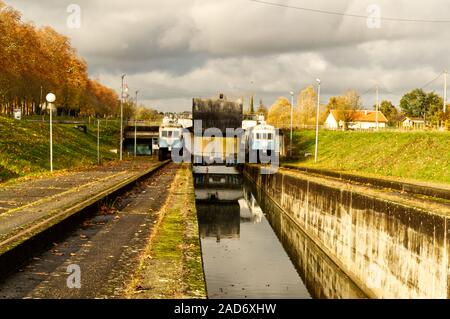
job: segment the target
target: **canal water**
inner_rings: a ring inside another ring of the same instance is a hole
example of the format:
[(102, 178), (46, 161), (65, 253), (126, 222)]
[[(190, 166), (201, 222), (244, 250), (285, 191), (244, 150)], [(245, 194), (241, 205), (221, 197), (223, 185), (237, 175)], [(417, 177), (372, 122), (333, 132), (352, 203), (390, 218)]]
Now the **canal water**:
[(243, 183), (242, 175), (195, 175), (196, 195), (203, 257), (208, 294), (209, 298), (312, 298), (292, 262), (264, 214), (252, 192)]

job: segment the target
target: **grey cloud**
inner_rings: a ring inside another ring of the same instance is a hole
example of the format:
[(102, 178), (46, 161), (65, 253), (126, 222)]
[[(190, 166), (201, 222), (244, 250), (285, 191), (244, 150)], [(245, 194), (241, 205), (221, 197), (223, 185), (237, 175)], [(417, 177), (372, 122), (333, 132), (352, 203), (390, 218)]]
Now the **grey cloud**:
[[(246, 0), (174, 0), (162, 1), (126, 0), (43, 0), (38, 2), (29, 0), (5, 0), (22, 12), (26, 20), (32, 20), (38, 25), (50, 25), (72, 38), (72, 43), (89, 64), (90, 73), (115, 89), (120, 85), (118, 77), (123, 71), (128, 74), (127, 80), (130, 86), (141, 89), (143, 100), (160, 109), (174, 110), (189, 109), (191, 97), (214, 94), (220, 91), (231, 94), (248, 96), (254, 93), (268, 104), (293, 89), (297, 90), (315, 81), (318, 76), (323, 79), (324, 99), (350, 88), (363, 92), (378, 82), (394, 94), (384, 96), (397, 102), (402, 93), (427, 82), (449, 65), (448, 33), (450, 24), (415, 23), (383, 21), (380, 29), (368, 29), (364, 19), (315, 14), (291, 9), (266, 6)], [(384, 17), (419, 18), (433, 18), (444, 19), (450, 16), (450, 8), (445, 0), (418, 1), (360, 0), (356, 1), (306, 0), (272, 0), (291, 5), (341, 12), (365, 14), (368, 4), (379, 4)], [(82, 7), (82, 28), (78, 30), (67, 29), (67, 5), (76, 2)], [(371, 93), (364, 96), (365, 104), (370, 105), (374, 99)], [(437, 82), (429, 88), (439, 90), (442, 86)]]

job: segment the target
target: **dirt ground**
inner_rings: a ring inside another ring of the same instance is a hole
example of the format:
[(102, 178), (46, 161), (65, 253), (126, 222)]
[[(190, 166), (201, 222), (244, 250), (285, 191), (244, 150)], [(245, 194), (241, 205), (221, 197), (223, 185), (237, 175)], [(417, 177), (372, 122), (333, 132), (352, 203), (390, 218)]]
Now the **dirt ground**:
[[(121, 196), (112, 208), (105, 207), (97, 215), (92, 218), (85, 220), (83, 224), (60, 242), (55, 243), (46, 251), (34, 258), (15, 273), (0, 283), (0, 298), (120, 298), (124, 296), (125, 290), (131, 283), (131, 276), (140, 263), (140, 258), (145, 250), (156, 223), (160, 218), (160, 209), (166, 203), (176, 175), (179, 169), (178, 165), (170, 164), (153, 175), (127, 194)], [(70, 265), (78, 265), (81, 271), (81, 289), (68, 289), (67, 280), (69, 275), (67, 271)], [(82, 175), (83, 180), (99, 178), (102, 174), (108, 174), (103, 172), (93, 176), (88, 173)], [(66, 176), (59, 180), (59, 185), (69, 182), (70, 178)], [(35, 186), (43, 181), (34, 181)]]

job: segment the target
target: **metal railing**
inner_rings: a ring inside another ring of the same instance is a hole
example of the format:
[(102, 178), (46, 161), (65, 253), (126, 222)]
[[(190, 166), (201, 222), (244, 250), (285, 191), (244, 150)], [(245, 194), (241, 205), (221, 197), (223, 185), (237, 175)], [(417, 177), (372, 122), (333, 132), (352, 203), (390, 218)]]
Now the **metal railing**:
[(125, 125), (130, 126), (157, 126), (159, 127), (162, 123), (162, 121), (158, 121), (140, 120), (129, 120), (125, 122)]

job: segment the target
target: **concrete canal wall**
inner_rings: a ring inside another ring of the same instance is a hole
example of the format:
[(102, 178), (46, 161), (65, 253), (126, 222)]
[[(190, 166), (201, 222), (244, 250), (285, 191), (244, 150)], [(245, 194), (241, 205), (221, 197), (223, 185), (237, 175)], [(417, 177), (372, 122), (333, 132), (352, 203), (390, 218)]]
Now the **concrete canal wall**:
[[(296, 234), (302, 231), (362, 290), (370, 297), (377, 298), (448, 298), (450, 294), (448, 273), (449, 259), (449, 241), (448, 236), (449, 216), (436, 214), (383, 199), (383, 195), (377, 196), (354, 190), (350, 187), (338, 187), (334, 184), (328, 184), (326, 179), (318, 183), (319, 178), (310, 179), (306, 174), (297, 174), (282, 170), (275, 174), (262, 175), (258, 166), (249, 165), (244, 168), (245, 175), (255, 182), (257, 186), (281, 208), (281, 214), (287, 215), (282, 220), (282, 226), (288, 230), (282, 233), (293, 238), (287, 242), (294, 243)], [(301, 245), (293, 246), (301, 250)]]

